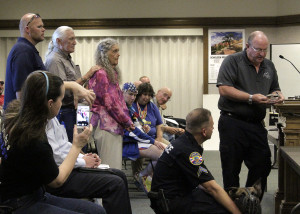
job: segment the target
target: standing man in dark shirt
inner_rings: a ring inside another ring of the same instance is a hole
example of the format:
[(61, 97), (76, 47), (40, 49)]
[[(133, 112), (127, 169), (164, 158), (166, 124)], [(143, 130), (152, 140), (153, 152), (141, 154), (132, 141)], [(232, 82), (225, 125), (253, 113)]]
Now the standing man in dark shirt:
[[(219, 89), (220, 97), (218, 104), (221, 114), (218, 126), (220, 138), (220, 151), (222, 166), (224, 188), (235, 187), (240, 186), (239, 179), (239, 175), (243, 161), (249, 170), (246, 185), (247, 187), (252, 186), (260, 177), (262, 180), (262, 190), (264, 190), (271, 167), (271, 155), (267, 138), (267, 132), (262, 122), (266, 114), (266, 104), (279, 103), (285, 100), (280, 90), (277, 73), (273, 63), (269, 60), (265, 59), (269, 44), (267, 36), (262, 31), (256, 31), (250, 34), (246, 45), (246, 49), (242, 52), (231, 55), (225, 58), (220, 68), (217, 83)], [(271, 93), (278, 96), (278, 100), (271, 100), (266, 96)]]
[(19, 37), (17, 43), (13, 47), (10, 52), (7, 60), (6, 77), (6, 82), (4, 104), (4, 109), (6, 109), (7, 104), (11, 101), (15, 99), (20, 99), (20, 94), (21, 88), (28, 75), (32, 72), (36, 70), (46, 70), (38, 51), (35, 47), (38, 43), (44, 40), (44, 34), (45, 30), (43, 22), (39, 14), (28, 13), (23, 16), (20, 21), (19, 26), (21, 37)]
[(158, 160), (152, 181), (152, 187), (149, 196), (151, 200), (151, 207), (158, 213), (162, 213), (159, 199), (151, 198), (151, 193), (156, 192), (163, 188), (165, 198), (168, 200), (169, 213), (175, 214), (194, 213), (227, 213), (231, 212), (236, 214), (241, 212), (239, 210), (221, 186), (217, 184), (213, 177), (205, 165), (202, 155), (203, 152), (202, 143), (211, 138), (214, 126), (210, 110), (199, 108), (190, 112), (186, 118), (186, 130), (184, 134), (175, 140), (167, 147), (162, 155)]

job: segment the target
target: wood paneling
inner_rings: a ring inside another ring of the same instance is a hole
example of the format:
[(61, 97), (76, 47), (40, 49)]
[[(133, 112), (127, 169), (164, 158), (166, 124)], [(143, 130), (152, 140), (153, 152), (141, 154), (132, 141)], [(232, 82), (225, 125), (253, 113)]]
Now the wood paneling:
[[(120, 28), (166, 28), (172, 28), (205, 27), (240, 27), (263, 26), (279, 26), (300, 25), (300, 15), (292, 15), (288, 16), (268, 17), (220, 17), (212, 18), (208, 17), (190, 18), (142, 18), (120, 19), (43, 19), (45, 26), (49, 29), (54, 29), (60, 26), (64, 25), (71, 26), (75, 29), (97, 29)], [(0, 30), (14, 29), (18, 29), (19, 20), (0, 20)]]

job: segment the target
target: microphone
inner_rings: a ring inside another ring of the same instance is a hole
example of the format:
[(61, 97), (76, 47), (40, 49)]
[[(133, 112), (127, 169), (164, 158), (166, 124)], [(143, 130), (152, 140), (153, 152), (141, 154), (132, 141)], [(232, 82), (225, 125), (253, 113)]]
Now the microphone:
[(294, 68), (296, 69), (299, 74), (300, 74), (300, 72), (292, 62), (284, 57), (285, 56), (279, 55), (279, 58), (283, 59), (291, 63)]

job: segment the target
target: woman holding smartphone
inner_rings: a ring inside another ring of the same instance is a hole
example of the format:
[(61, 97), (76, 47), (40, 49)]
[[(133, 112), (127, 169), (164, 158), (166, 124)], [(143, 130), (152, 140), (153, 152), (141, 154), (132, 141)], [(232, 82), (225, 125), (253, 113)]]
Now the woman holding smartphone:
[(53, 152), (51, 147), (48, 142), (45, 129), (48, 120), (56, 116), (60, 109), (65, 92), (65, 88), (62, 80), (58, 77), (50, 73), (41, 71), (37, 71), (29, 75), (23, 86), (20, 104), (20, 110), (16, 113), (14, 112), (10, 113), (10, 104), (5, 114), (0, 137), (1, 151), (2, 161), (0, 167), (0, 208), (4, 206), (10, 207), (16, 213), (101, 213), (106, 213), (104, 209), (100, 206), (90, 202), (78, 199), (62, 198), (50, 195), (44, 191), (44, 185), (56, 188), (61, 187), (68, 177), (72, 170), (77, 157), (83, 146), (87, 143), (92, 127), (86, 127), (82, 133), (78, 134), (76, 125), (74, 129), (74, 138), (72, 146), (68, 155), (61, 165), (58, 168), (53, 157)]

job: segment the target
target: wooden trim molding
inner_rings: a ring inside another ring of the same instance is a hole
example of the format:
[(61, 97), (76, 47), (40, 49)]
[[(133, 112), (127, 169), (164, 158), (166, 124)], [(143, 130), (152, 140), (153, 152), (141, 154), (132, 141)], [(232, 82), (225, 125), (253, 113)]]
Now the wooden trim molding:
[[(209, 17), (189, 18), (147, 18), (115, 19), (43, 19), (45, 26), (49, 29), (55, 29), (60, 26), (65, 25), (73, 27), (75, 29), (98, 29), (121, 28), (174, 28), (207, 27), (241, 27), (264, 26), (281, 26), (300, 25), (300, 14), (298, 15), (283, 16), (273, 17), (217, 17), (213, 18)], [(18, 29), (19, 20), (0, 20), (0, 30)]]
[(208, 94), (208, 59), (208, 41), (208, 29), (209, 28), (205, 27), (203, 29), (203, 94)]

